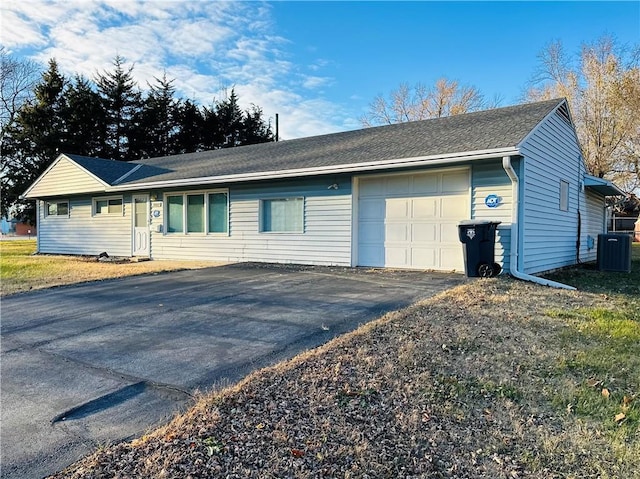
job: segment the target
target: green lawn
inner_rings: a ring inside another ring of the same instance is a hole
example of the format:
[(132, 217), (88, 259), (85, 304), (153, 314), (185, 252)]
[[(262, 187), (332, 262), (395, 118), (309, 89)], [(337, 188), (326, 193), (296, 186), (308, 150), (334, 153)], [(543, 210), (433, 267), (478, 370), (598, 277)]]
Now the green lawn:
[(52, 255), (34, 255), (36, 244), (35, 240), (8, 240), (0, 241), (0, 276), (2, 288), (1, 293), (5, 295), (74, 283), (165, 271), (197, 268), (216, 265), (221, 263), (189, 261), (156, 261), (112, 263), (106, 262), (98, 262), (95, 257)]

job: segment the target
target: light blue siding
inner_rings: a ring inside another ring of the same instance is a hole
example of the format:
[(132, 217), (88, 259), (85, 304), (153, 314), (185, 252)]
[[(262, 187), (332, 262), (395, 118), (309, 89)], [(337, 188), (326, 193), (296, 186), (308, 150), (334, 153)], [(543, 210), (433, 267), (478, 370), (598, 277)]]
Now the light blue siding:
[[(332, 177), (301, 181), (289, 181), (258, 185), (231, 186), (229, 190), (229, 235), (192, 234), (152, 232), (151, 247), (151, 257), (155, 259), (186, 259), (228, 261), (247, 261), (349, 266), (351, 262), (351, 186), (349, 177)], [(295, 197), (304, 198), (304, 229), (302, 233), (280, 233), (260, 232), (260, 200)], [(338, 189), (327, 189), (331, 184), (338, 184)]]
[[(513, 200), (512, 195), (512, 183), (502, 167), (501, 159), (477, 163), (473, 165), (472, 172), (472, 218), (502, 222), (497, 228), (495, 255), (496, 260), (507, 273), (509, 269), (509, 254), (510, 248)], [(498, 206), (491, 208), (485, 204), (485, 197), (496, 194), (500, 199)]]
[(87, 255), (96, 255), (102, 252), (106, 252), (112, 256), (131, 256), (131, 230), (132, 226), (130, 195), (125, 195), (123, 199), (123, 215), (92, 216), (92, 196), (87, 196), (64, 198), (69, 200), (69, 217), (45, 217), (44, 212), (43, 201), (40, 201), (38, 224), (38, 252), (45, 253)]
[[(586, 192), (584, 207), (581, 207), (582, 213), (582, 225), (580, 251), (580, 262), (592, 262), (597, 260), (597, 245), (598, 235), (605, 232), (605, 198), (594, 192)], [(588, 236), (593, 239), (592, 248), (589, 248)]]
[[(574, 129), (555, 112), (544, 121), (520, 147), (524, 160), (524, 172), (521, 191), (521, 260), (520, 268), (523, 272), (531, 274), (575, 264), (577, 259), (576, 246), (578, 226), (578, 209), (584, 211), (586, 199), (580, 187), (584, 173), (584, 167)], [(560, 181), (566, 181), (569, 186), (568, 211), (560, 210)]]

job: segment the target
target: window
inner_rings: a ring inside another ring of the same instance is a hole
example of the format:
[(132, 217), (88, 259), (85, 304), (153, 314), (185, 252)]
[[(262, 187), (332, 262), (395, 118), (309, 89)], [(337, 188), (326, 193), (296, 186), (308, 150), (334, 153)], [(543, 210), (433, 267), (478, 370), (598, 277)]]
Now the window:
[(166, 233), (228, 233), (228, 192), (214, 191), (216, 192), (182, 193), (166, 195), (166, 213), (167, 220)]
[(45, 216), (50, 217), (50, 216), (57, 217), (69, 217), (69, 201), (59, 201), (57, 202), (45, 202)]
[(560, 194), (559, 209), (562, 211), (569, 211), (569, 183), (561, 179), (560, 184)]
[(167, 232), (171, 233), (174, 232), (183, 232), (183, 195), (173, 195), (167, 197), (168, 212), (167, 213)]
[(204, 233), (204, 194), (199, 194), (197, 195), (187, 195), (187, 232), (190, 233), (196, 232), (197, 233)]
[(208, 195), (208, 231), (211, 233), (228, 233), (228, 194), (226, 193), (212, 193)]
[(304, 205), (304, 198), (281, 198), (275, 199), (262, 200), (261, 205), (261, 232), (290, 232), (303, 233)]
[(94, 216), (111, 215), (123, 215), (123, 201), (122, 197), (113, 197), (111, 198), (94, 198), (93, 203), (93, 208)]

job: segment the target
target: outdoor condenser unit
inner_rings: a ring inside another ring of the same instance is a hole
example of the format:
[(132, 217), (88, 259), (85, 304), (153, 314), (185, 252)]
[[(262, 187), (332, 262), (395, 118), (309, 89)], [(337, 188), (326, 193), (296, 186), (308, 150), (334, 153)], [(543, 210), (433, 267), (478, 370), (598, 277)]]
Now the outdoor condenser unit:
[(598, 269), (602, 271), (631, 272), (631, 259), (632, 237), (627, 234), (598, 234), (597, 257)]

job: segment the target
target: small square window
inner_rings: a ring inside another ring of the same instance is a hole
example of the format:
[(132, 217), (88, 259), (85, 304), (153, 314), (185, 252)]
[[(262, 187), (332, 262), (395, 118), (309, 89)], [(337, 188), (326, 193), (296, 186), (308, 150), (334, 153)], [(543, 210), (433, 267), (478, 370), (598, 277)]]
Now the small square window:
[(60, 201), (58, 202), (45, 202), (45, 214), (48, 218), (50, 216), (57, 217), (69, 217), (69, 205), (68, 201)]
[(98, 198), (94, 200), (94, 215), (123, 215), (123, 198)]
[(272, 199), (262, 200), (261, 205), (261, 232), (270, 232), (302, 233), (304, 229), (304, 198), (281, 198), (279, 199)]
[(559, 209), (562, 211), (569, 211), (569, 183), (561, 179), (560, 184), (560, 192)]

